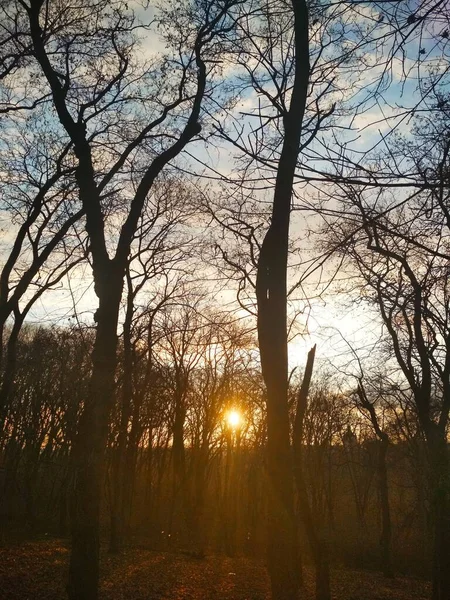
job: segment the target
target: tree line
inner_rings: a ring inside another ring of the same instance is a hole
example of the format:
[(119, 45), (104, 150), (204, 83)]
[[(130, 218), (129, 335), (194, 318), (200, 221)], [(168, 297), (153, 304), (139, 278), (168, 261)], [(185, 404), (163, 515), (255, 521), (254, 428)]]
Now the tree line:
[[(111, 552), (119, 552), (125, 545), (148, 538), (155, 548), (178, 548), (200, 558), (211, 551), (262, 556), (267, 545), (267, 421), (265, 415), (265, 392), (252, 338), (236, 327), (230, 336), (230, 321), (220, 322), (220, 314), (201, 322), (197, 313), (167, 324), (167, 314), (153, 324), (155, 338), (162, 337), (153, 347), (150, 370), (144, 318), (133, 340), (132, 395), (126, 399), (125, 348), (120, 347), (116, 401), (109, 424), (105, 479), (102, 490), (101, 526)], [(316, 376), (302, 422), (302, 471), (313, 527), (321, 533), (331, 564), (382, 570), (388, 577), (398, 571), (424, 574), (431, 561), (431, 502), (427, 489), (426, 446), (417, 417), (407, 411), (402, 389), (393, 384), (386, 386), (386, 376), (373, 377), (369, 383), (344, 390), (339, 379), (325, 372)], [(19, 340), (20, 363), (2, 438), (2, 527), (4, 535), (24, 522), (28, 533), (68, 534), (71, 484), (70, 454), (89, 377), (89, 358), (94, 340), (90, 329), (26, 326)], [(299, 506), (296, 512), (304, 563), (314, 561)], [(296, 397), (301, 383), (293, 378), (290, 388), (291, 401)], [(229, 411), (236, 410), (242, 418), (236, 426), (229, 423)], [(294, 416), (291, 412), (291, 426), (294, 430)], [(186, 332), (196, 332), (186, 340)]]

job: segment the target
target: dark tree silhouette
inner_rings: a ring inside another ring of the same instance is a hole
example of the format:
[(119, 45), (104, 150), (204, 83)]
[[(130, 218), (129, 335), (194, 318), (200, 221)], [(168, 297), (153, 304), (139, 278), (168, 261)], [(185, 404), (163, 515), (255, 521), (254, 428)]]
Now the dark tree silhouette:
[[(427, 443), (434, 532), (433, 599), (447, 598), (450, 587), (449, 547), (450, 542), (449, 499), (449, 475), (447, 433), (450, 404), (448, 387), (450, 370), (448, 304), (448, 182), (448, 136), (435, 137), (445, 120), (436, 117), (418, 125), (410, 162), (416, 165), (417, 191), (405, 194), (402, 200), (382, 189), (376, 193), (350, 187), (342, 203), (350, 209), (352, 224), (346, 223), (340, 227), (340, 239), (346, 239), (343, 249), (364, 283), (366, 299), (378, 309), (389, 339), (390, 359), (395, 361), (410, 388), (417, 412), (417, 417)], [(405, 156), (405, 147), (401, 142), (397, 149), (398, 156)]]
[(289, 426), (288, 393), (287, 318), (287, 268), (289, 233), (289, 226), (295, 169), (298, 155), (309, 80), (309, 40), (307, 4), (296, 0), (292, 4), (294, 19), (295, 45), (295, 74), (290, 105), (283, 116), (284, 134), (281, 153), (278, 165), (271, 221), (262, 244), (258, 262), (256, 286), (258, 334), (262, 371), (267, 390), (267, 419), (268, 469), (271, 486), (270, 493), (269, 532), (269, 564), (273, 596), (282, 600), (295, 600), (298, 594), (299, 576), (297, 533), (293, 494), (293, 475)]
[[(71, 599), (96, 599), (98, 594), (99, 506), (109, 415), (114, 399), (118, 318), (125, 272), (131, 247), (148, 194), (160, 173), (200, 131), (201, 104), (209, 92), (208, 81), (220, 50), (220, 32), (227, 28), (227, 12), (234, 2), (187, 3), (178, 9), (175, 22), (169, 5), (165, 12), (164, 25), (175, 46), (179, 43), (173, 62), (162, 66), (158, 75), (156, 69), (151, 92), (145, 91), (144, 72), (136, 66), (134, 51), (139, 26), (132, 12), (118, 2), (111, 11), (109, 2), (82, 2), (74, 7), (51, 5), (50, 10), (42, 0), (18, 2), (14, 22), (27, 25), (24, 33), (30, 45), (36, 71), (44, 79), (54, 108), (65, 135), (73, 147), (79, 196), (86, 219), (86, 230), (89, 237), (94, 284), (99, 303), (95, 316), (97, 326), (92, 361), (92, 378), (80, 421), (78, 436), (73, 448), (74, 486), (71, 494), (72, 548), (68, 593)], [(133, 195), (124, 205), (124, 218), (115, 240), (111, 240), (106, 226), (105, 197), (112, 194), (123, 198), (122, 175), (127, 169), (135, 175)], [(134, 126), (128, 128), (129, 134), (122, 136), (111, 116), (114, 110), (117, 115), (126, 103), (144, 111), (142, 126), (137, 117)], [(184, 122), (174, 127), (175, 135), (159, 133), (184, 108)], [(96, 147), (99, 135), (103, 137), (103, 152), (108, 151), (108, 164), (98, 157)], [(141, 151), (158, 133), (163, 136), (159, 148)], [(168, 81), (160, 78), (168, 67), (173, 69), (168, 89), (163, 87)], [(131, 89), (140, 77), (142, 84), (141, 91)], [(79, 59), (89, 62), (89, 68), (79, 68)], [(134, 160), (138, 168), (130, 167)], [(173, 78), (178, 75), (178, 84)]]

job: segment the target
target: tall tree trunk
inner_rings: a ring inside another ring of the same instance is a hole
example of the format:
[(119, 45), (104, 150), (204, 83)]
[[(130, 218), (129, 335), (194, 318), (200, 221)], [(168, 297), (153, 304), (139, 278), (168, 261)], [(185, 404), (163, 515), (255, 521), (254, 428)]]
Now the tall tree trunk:
[(316, 600), (328, 600), (331, 598), (330, 581), (329, 553), (328, 550), (328, 540), (325, 538), (321, 539), (319, 538), (317, 546), (315, 559), (316, 579)]
[(122, 497), (122, 506), (121, 506), (123, 522), (123, 533), (125, 537), (129, 534), (131, 523), (131, 516), (136, 479), (137, 475), (138, 453), (138, 446), (141, 433), (139, 425), (139, 420), (141, 399), (135, 397), (132, 420), (132, 424), (125, 453), (124, 466), (122, 481), (123, 488)]
[(448, 446), (445, 433), (440, 431), (438, 427), (434, 426), (428, 437), (432, 500), (433, 534), (433, 559), (432, 596), (433, 600), (450, 600), (450, 533), (449, 468)]
[(205, 555), (205, 545), (206, 547), (204, 516), (205, 499), (207, 479), (208, 453), (208, 448), (206, 444), (202, 444), (197, 450), (197, 458), (195, 466), (193, 489), (193, 502), (190, 510), (191, 514), (191, 523), (190, 532), (192, 553), (197, 558), (203, 558)]
[(99, 299), (99, 308), (97, 312), (97, 330), (95, 344), (92, 356), (92, 371), (89, 393), (80, 420), (78, 434), (74, 444), (72, 459), (74, 483), (71, 495), (71, 515), (72, 549), (69, 572), (69, 581), (67, 589), (70, 600), (98, 600), (99, 562), (99, 524), (101, 492), (103, 483), (104, 457), (108, 433), (109, 414), (114, 400), (117, 341), (117, 331), (118, 315), (122, 289), (122, 274), (114, 273), (115, 277), (111, 276), (108, 283), (101, 286), (101, 291), (97, 288)]
[(267, 439), (269, 488), (269, 536), (268, 557), (273, 599), (279, 600), (297, 600), (299, 588), (298, 544), (293, 491), (293, 468), (290, 438), (288, 399), (287, 310), (287, 268), (291, 199), (309, 80), (308, 12), (305, 0), (292, 0), (295, 32), (295, 75), (289, 110), (283, 115), (284, 137), (278, 167), (275, 187), (271, 222), (262, 245), (258, 265), (256, 286), (258, 313), (258, 336), (262, 370), (267, 392)]
[(182, 487), (184, 486), (185, 474), (185, 458), (184, 435), (184, 431), (186, 416), (186, 411), (184, 397), (184, 392), (178, 393), (177, 391), (175, 402), (175, 411), (173, 427), (173, 440), (172, 449), (173, 467), (175, 484)]
[(233, 557), (236, 553), (236, 506), (237, 498), (236, 479), (237, 469), (236, 460), (238, 441), (237, 437), (231, 429), (227, 432), (226, 439), (227, 442), (226, 465), (224, 487), (224, 531), (225, 551), (228, 557)]
[[(113, 403), (116, 362), (118, 315), (125, 271), (138, 224), (149, 192), (161, 172), (201, 130), (199, 118), (209, 72), (203, 59), (203, 50), (221, 30), (223, 18), (228, 14), (229, 4), (225, 3), (213, 18), (199, 27), (193, 46), (197, 76), (196, 88), (184, 128), (180, 131), (175, 141), (153, 159), (143, 173), (138, 184), (119, 234), (114, 256), (110, 258), (108, 249), (113, 241), (106, 234), (102, 195), (106, 179), (115, 177), (118, 173), (113, 169), (102, 175), (103, 181), (99, 188), (92, 152), (91, 141), (88, 136), (86, 116), (81, 108), (74, 117), (74, 104), (69, 107), (67, 82), (62, 82), (59, 71), (54, 67), (49, 57), (47, 45), (48, 37), (42, 28), (45, 3), (37, 0), (24, 7), (28, 18), (33, 54), (40, 66), (41, 72), (50, 86), (52, 104), (61, 123), (73, 144), (77, 161), (76, 178), (80, 196), (86, 216), (86, 230), (89, 237), (95, 288), (99, 301), (96, 338), (92, 359), (92, 370), (89, 393), (85, 403), (72, 455), (74, 478), (71, 507), (72, 525), (72, 546), (68, 590), (71, 600), (97, 600), (98, 594), (99, 509), (110, 411)], [(137, 135), (131, 144), (131, 149), (138, 149), (145, 138)], [(161, 113), (161, 123), (172, 109), (168, 103)], [(121, 80), (125, 71), (120, 71), (116, 80), (111, 79), (112, 85)], [(120, 159), (126, 161), (129, 155), (126, 149)], [(185, 89), (183, 79), (179, 90)], [(149, 124), (147, 134), (154, 125)]]
[(387, 433), (382, 430), (379, 424), (375, 407), (368, 397), (361, 377), (357, 389), (357, 395), (359, 399), (360, 405), (368, 413), (374, 429), (379, 441), (377, 447), (377, 469), (378, 487), (380, 498), (382, 522), (382, 529), (380, 539), (380, 551), (381, 567), (386, 577), (393, 577), (393, 572), (391, 558), (391, 539), (392, 535), (390, 505), (389, 502), (389, 489), (387, 471), (387, 454), (389, 446), (389, 437)]
[(68, 532), (68, 492), (67, 494), (68, 486), (68, 474), (64, 474), (60, 487), (59, 494), (59, 537), (66, 537)]
[(295, 480), (299, 499), (300, 515), (308, 540), (314, 560), (316, 577), (316, 600), (330, 600), (331, 596), (330, 585), (330, 573), (329, 564), (328, 541), (325, 529), (325, 514), (314, 517), (310, 502), (308, 498), (307, 489), (303, 471), (303, 440), (304, 418), (306, 413), (309, 390), (311, 381), (315, 357), (316, 345), (309, 352), (302, 384), (299, 392), (293, 432), (294, 466)]
[(382, 530), (380, 538), (381, 564), (383, 572), (386, 577), (392, 577), (393, 573), (391, 557), (391, 540), (392, 536), (391, 519), (389, 499), (389, 491), (386, 460), (389, 443), (389, 439), (386, 434), (380, 441), (378, 445), (378, 481), (380, 497), (382, 522)]
[[(13, 392), (14, 383), (17, 367), (17, 346), (19, 335), (27, 312), (20, 313), (16, 306), (14, 312), (14, 323), (10, 333), (6, 347), (6, 359), (4, 362), (4, 369), (2, 375), (2, 380), (0, 388), (0, 435), (3, 431), (8, 411), (9, 398)], [(1, 326), (2, 336), (3, 339), (3, 326)], [(0, 344), (2, 343), (2, 339), (0, 339)]]
[(132, 375), (133, 365), (131, 331), (134, 301), (129, 272), (127, 269), (128, 292), (127, 297), (127, 309), (123, 329), (123, 374), (121, 411), (118, 438), (112, 465), (112, 494), (111, 509), (110, 552), (117, 553), (122, 549), (125, 532), (125, 489), (128, 489), (128, 479), (131, 475), (126, 468), (126, 459), (129, 421), (131, 416), (131, 407), (133, 392), (133, 379)]
[(226, 430), (225, 438), (226, 446), (224, 470), (223, 476), (222, 493), (221, 503), (222, 507), (221, 516), (221, 539), (223, 543), (223, 551), (229, 556), (229, 542), (228, 538), (229, 504), (231, 464), (231, 432)]
[(168, 530), (170, 536), (169, 541), (173, 542), (175, 539), (175, 535), (184, 538), (184, 529), (182, 532), (182, 527), (185, 523), (186, 509), (186, 468), (184, 438), (184, 430), (186, 411), (184, 404), (183, 394), (177, 391), (175, 401), (175, 412), (172, 433), (172, 449), (171, 453), (172, 463), (172, 491), (171, 506)]

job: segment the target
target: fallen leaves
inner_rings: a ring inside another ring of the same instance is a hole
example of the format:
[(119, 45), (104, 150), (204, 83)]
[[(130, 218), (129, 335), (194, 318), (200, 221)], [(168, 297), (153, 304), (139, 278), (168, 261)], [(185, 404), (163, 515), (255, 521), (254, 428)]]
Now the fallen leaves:
[[(241, 557), (210, 556), (202, 560), (191, 558), (182, 554), (157, 552), (141, 548), (132, 548), (117, 556), (102, 553), (100, 600), (270, 600), (268, 575), (262, 561)], [(0, 548), (0, 600), (61, 600), (66, 597), (65, 588), (69, 555), (68, 547), (59, 540), (47, 540), (30, 542)], [(339, 569), (332, 572), (332, 600), (427, 600), (430, 596), (430, 585), (425, 581), (402, 577), (389, 580), (377, 573)], [(305, 589), (302, 596), (305, 600), (314, 599), (314, 586), (313, 573), (305, 568)]]

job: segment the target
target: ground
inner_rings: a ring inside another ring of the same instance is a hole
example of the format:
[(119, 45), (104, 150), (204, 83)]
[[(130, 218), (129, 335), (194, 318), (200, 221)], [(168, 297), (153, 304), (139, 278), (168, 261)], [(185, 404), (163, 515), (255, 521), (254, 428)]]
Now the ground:
[[(102, 557), (101, 600), (270, 600), (268, 577), (263, 562), (241, 557), (212, 556), (205, 559), (193, 559), (183, 554), (157, 552), (142, 548), (126, 550), (121, 556), (111, 556), (105, 552)], [(48, 539), (0, 547), (0, 600), (65, 600), (65, 582), (69, 553), (67, 545), (61, 541)], [(429, 583), (417, 579), (401, 577), (389, 580), (376, 573), (338, 569), (333, 571), (332, 595), (334, 600), (427, 600), (431, 596)], [(309, 600), (314, 598), (312, 575), (307, 568), (305, 574), (305, 588), (302, 599)]]

